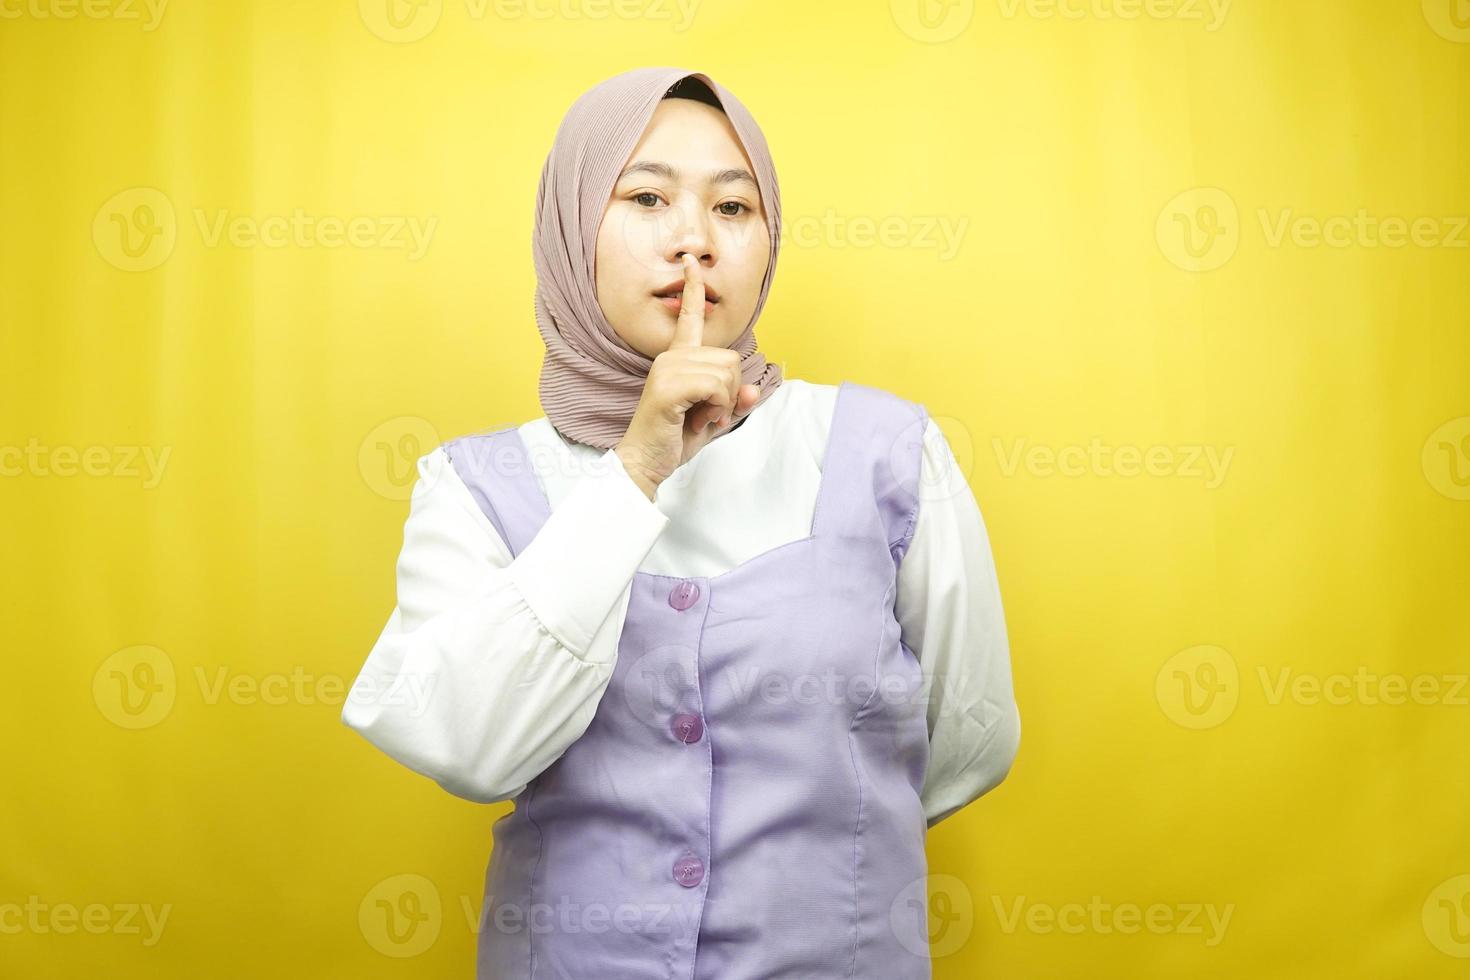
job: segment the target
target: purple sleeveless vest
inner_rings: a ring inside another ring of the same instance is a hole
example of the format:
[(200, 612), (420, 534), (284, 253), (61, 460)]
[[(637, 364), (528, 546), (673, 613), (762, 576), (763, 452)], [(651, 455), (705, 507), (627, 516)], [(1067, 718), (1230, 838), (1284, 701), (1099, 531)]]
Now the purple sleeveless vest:
[[(916, 519), (925, 408), (883, 390), (846, 381), (838, 390), (810, 535), (768, 550), (717, 576), (688, 578), (636, 572), (612, 676), (586, 732), (516, 797), (514, 810), (495, 822), (479, 936), (478, 980), (739, 980), (765, 978), (910, 980), (930, 977), (926, 899), (925, 819), (920, 796), (929, 756), (924, 685), (918, 660), (902, 641), (893, 609), (897, 571)], [(454, 467), (514, 554), (520, 554), (549, 515), (549, 506), (515, 427), (453, 439), (446, 447)]]

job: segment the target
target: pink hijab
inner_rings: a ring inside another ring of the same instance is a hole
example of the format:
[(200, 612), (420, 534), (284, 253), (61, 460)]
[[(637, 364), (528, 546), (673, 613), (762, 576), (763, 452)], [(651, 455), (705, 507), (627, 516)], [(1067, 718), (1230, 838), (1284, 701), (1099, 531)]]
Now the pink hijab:
[[(780, 238), (780, 196), (775, 170), (764, 136), (742, 103), (707, 75), (666, 66), (634, 69), (601, 82), (580, 97), (565, 115), (543, 168), (538, 194), (533, 246), (536, 277), (535, 315), (546, 349), (539, 382), (540, 402), (547, 417), (564, 437), (602, 449), (612, 448), (625, 435), (653, 361), (624, 342), (604, 316), (596, 297), (594, 271), (596, 240), (604, 209), (623, 165), (640, 139), (660, 100), (677, 81), (690, 76), (706, 84), (719, 100), (753, 166), (770, 232), (770, 260), (751, 322), (730, 347), (741, 354), (742, 382), (760, 388), (759, 406), (782, 382), (782, 370), (759, 353), (753, 329), (771, 289)], [(718, 432), (714, 439), (734, 431), (734, 427)]]

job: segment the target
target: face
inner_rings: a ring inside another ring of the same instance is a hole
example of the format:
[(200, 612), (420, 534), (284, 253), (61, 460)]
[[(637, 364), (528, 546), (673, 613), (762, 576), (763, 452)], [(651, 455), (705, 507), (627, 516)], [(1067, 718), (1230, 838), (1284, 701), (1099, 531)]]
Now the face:
[(619, 337), (650, 359), (668, 349), (677, 321), (678, 306), (658, 298), (672, 283), (683, 284), (682, 254), (689, 251), (701, 262), (706, 288), (707, 302), (703, 341), (705, 346), (729, 347), (744, 331), (754, 314), (769, 260), (770, 242), (765, 213), (751, 165), (728, 118), (715, 107), (687, 99), (664, 99), (659, 103), (641, 139), (628, 158), (606, 205), (596, 243), (595, 283), (600, 307)]

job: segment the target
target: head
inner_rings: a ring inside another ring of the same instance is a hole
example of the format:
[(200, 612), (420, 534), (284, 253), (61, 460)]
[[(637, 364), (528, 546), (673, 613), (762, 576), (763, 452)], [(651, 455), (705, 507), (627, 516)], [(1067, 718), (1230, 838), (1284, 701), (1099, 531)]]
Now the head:
[(762, 402), (781, 385), (782, 370), (759, 352), (754, 329), (772, 285), (780, 242), (781, 200), (774, 164), (761, 128), (740, 100), (708, 75), (672, 67), (636, 68), (600, 82), (577, 99), (563, 119), (543, 168), (537, 196), (533, 251), (537, 278), (536, 323), (546, 347), (538, 390), (547, 416), (564, 437), (604, 449), (617, 445), (638, 405), (653, 361), (671, 342), (678, 314), (655, 295), (682, 286), (685, 253), (700, 261), (708, 296), (719, 300), (706, 310), (703, 343), (739, 352), (742, 382), (759, 388)]
[(678, 313), (658, 296), (683, 279), (682, 253), (691, 252), (702, 266), (710, 306), (705, 318), (704, 344), (729, 348), (753, 321), (771, 256), (767, 216), (753, 167), (729, 118), (708, 88), (692, 76), (682, 80), (658, 103), (645, 130), (620, 170), (604, 210), (596, 241), (595, 278), (598, 305), (621, 340), (651, 359), (669, 347)]

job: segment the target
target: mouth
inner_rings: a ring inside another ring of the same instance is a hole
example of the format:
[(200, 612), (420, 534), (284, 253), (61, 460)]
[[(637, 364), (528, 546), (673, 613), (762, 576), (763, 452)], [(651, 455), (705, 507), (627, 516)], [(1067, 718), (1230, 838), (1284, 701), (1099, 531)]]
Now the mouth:
[[(653, 295), (676, 311), (682, 306), (682, 295), (685, 285), (685, 280), (681, 279), (674, 281), (655, 291)], [(705, 293), (705, 307), (707, 312), (720, 302), (720, 293), (706, 282), (704, 289)]]

